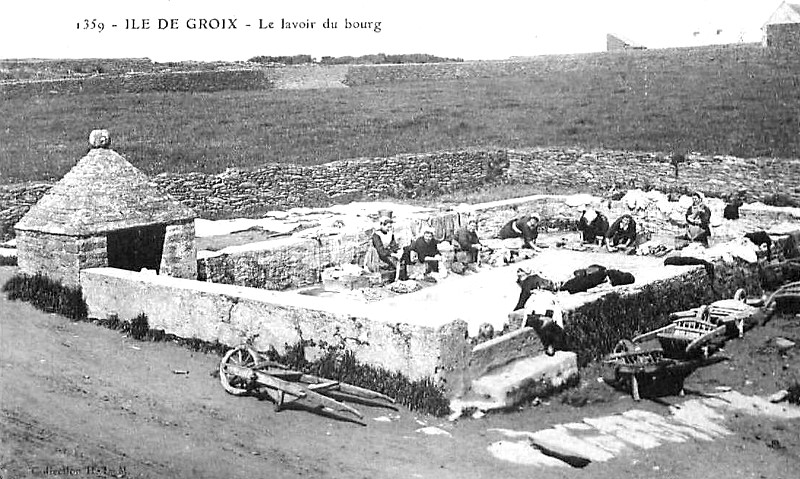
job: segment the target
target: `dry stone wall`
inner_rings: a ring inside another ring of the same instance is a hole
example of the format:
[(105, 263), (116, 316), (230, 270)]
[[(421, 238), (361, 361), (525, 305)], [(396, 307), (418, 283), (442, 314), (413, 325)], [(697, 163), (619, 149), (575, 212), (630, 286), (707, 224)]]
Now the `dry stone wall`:
[[(49, 94), (95, 94), (138, 93), (152, 91), (203, 91), (340, 88), (351, 86), (418, 81), (438, 81), (465, 78), (493, 78), (509, 76), (537, 75), (549, 66), (546, 61), (534, 65), (529, 62), (512, 60), (390, 65), (321, 65), (251, 66), (239, 69), (235, 68), (194, 71), (141, 71), (134, 73), (118, 73), (56, 79), (10, 81), (0, 82), (0, 98)], [(569, 68), (569, 62), (578, 67), (581, 63), (580, 55), (568, 57), (555, 57), (551, 60), (558, 63), (560, 69)]]
[(164, 174), (156, 176), (154, 180), (159, 186), (207, 218), (223, 212), (232, 213), (256, 210), (266, 205), (282, 207), (309, 206), (321, 206), (361, 199), (373, 199), (385, 197), (408, 198), (436, 192), (447, 192), (476, 187), (494, 178), (489, 164), (491, 160), (503, 161), (504, 152), (466, 151), (462, 152), (443, 152), (419, 155), (405, 155), (386, 158), (347, 160), (311, 166), (272, 164), (259, 169), (249, 171), (230, 169), (218, 175), (190, 174), (186, 175)]
[(260, 69), (243, 69), (238, 70), (138, 73), (130, 73), (122, 75), (98, 75), (86, 77), (57, 79), (38, 81), (21, 81), (0, 83), (0, 98), (11, 98), (23, 96), (49, 94), (106, 94), (156, 92), (209, 92), (229, 90), (267, 90), (273, 88), (276, 74), (274, 70)]
[[(231, 170), (218, 174), (160, 174), (151, 180), (205, 218), (245, 216), (270, 209), (300, 206), (321, 206), (361, 199), (396, 198), (401, 199), (475, 188), (490, 182), (504, 182), (530, 185), (542, 193), (588, 193), (608, 197), (636, 188), (670, 191), (701, 190), (709, 196), (719, 196), (742, 190), (748, 191), (748, 202), (779, 194), (800, 205), (800, 161), (784, 159), (744, 159), (729, 157), (692, 157), (678, 165), (678, 178), (674, 174), (674, 165), (659, 154), (555, 148), (523, 150), (475, 150), (399, 156), (387, 158), (346, 160), (313, 166), (271, 164), (254, 170)], [(13, 237), (13, 226), (52, 185), (38, 184), (0, 186), (0, 236)]]
[[(434, 82), (447, 80), (477, 78), (494, 78), (512, 76), (539, 75), (548, 69), (547, 59), (541, 58), (536, 64), (523, 60), (458, 62), (444, 63), (374, 65), (354, 65), (350, 67), (346, 75), (345, 84), (349, 86), (356, 86), (376, 84), (398, 83), (416, 81)], [(567, 58), (560, 56), (554, 56), (550, 61), (558, 64), (560, 69), (569, 68), (568, 62), (574, 63), (576, 67), (581, 64), (577, 55)]]
[(590, 151), (579, 149), (550, 148), (546, 149), (516, 150), (508, 152), (509, 169), (507, 173), (508, 178), (526, 184), (541, 185), (544, 193), (562, 193), (566, 191), (609, 194), (634, 188), (655, 189), (665, 192), (699, 190), (710, 196), (719, 196), (745, 190), (750, 194), (750, 199), (783, 193), (796, 202), (800, 203), (800, 161), (793, 159), (745, 159), (726, 156), (705, 157), (697, 155), (679, 163), (677, 178), (674, 164), (663, 155), (652, 153), (613, 151)]

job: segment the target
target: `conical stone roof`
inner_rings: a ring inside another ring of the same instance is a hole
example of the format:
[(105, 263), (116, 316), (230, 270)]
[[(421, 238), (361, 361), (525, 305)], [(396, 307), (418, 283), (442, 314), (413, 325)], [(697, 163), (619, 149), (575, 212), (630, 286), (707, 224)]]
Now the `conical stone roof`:
[(74, 236), (89, 236), (105, 232), (149, 225), (174, 223), (193, 219), (197, 216), (191, 209), (183, 205), (151, 183), (148, 177), (115, 151), (108, 149), (92, 149), (55, 185), (41, 198), (14, 227), (19, 230), (34, 231)]

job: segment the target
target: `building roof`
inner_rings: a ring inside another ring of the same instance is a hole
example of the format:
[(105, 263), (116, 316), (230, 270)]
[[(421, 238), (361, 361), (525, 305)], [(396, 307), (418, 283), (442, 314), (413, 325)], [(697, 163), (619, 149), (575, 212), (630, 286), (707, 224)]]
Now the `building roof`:
[(74, 236), (89, 236), (99, 233), (149, 225), (174, 223), (193, 219), (197, 216), (191, 209), (183, 205), (151, 183), (148, 177), (115, 151), (108, 149), (92, 149), (55, 185), (41, 198), (15, 226), (16, 229)]
[(646, 47), (623, 36), (616, 34), (608, 33), (606, 36), (607, 42), (607, 46), (611, 42), (625, 45), (627, 47), (635, 49), (645, 49)]
[(796, 4), (785, 2), (783, 2), (772, 14), (764, 25), (779, 24), (789, 24), (800, 23), (800, 4)]

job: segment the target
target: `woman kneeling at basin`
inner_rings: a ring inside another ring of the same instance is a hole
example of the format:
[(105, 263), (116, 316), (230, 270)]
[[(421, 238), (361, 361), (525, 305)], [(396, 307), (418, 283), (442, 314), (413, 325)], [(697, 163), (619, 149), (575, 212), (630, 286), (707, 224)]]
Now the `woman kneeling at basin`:
[(540, 221), (539, 217), (535, 215), (526, 215), (519, 218), (511, 220), (502, 227), (498, 234), (499, 239), (504, 239), (521, 238), (523, 242), (522, 248), (529, 249), (534, 249), (538, 235), (538, 229)]
[(632, 254), (636, 247), (637, 232), (635, 220), (630, 215), (626, 214), (616, 220), (609, 228), (606, 237), (606, 247), (609, 252), (619, 250), (623, 250)]

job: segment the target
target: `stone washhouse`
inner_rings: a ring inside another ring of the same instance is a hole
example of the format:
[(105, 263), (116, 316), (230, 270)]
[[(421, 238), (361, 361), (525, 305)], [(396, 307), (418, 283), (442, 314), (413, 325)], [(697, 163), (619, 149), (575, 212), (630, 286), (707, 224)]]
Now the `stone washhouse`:
[(194, 223), (195, 213), (152, 184), (147, 176), (119, 154), (108, 148), (110, 141), (107, 132), (96, 130), (90, 137), (90, 150), (68, 173), (41, 198), (15, 226), (17, 240), (18, 264), (21, 271), (28, 274), (42, 273), (67, 285), (76, 286), (80, 284), (80, 271), (87, 268), (110, 267), (134, 271), (153, 270), (162, 275), (196, 280), (197, 268)]

